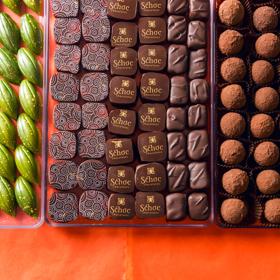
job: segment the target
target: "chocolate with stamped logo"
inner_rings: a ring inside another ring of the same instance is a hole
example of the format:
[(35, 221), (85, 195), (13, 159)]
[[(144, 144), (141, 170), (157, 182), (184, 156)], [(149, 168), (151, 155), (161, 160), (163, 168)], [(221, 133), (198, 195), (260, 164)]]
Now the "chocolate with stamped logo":
[(108, 0), (107, 14), (111, 17), (113, 18), (125, 20), (131, 20), (135, 18), (136, 17), (137, 9), (137, 0)]
[(135, 23), (127, 22), (117, 22), (112, 26), (111, 37), (111, 46), (114, 47), (120, 46), (121, 47), (133, 47), (136, 45), (137, 41), (137, 33), (138, 31), (137, 26)]
[(132, 195), (122, 194), (111, 194), (108, 202), (109, 216), (113, 219), (130, 219), (134, 217), (135, 213), (135, 201), (133, 196)]
[(140, 16), (160, 16), (164, 15), (165, 10), (166, 6), (166, 0), (139, 0), (139, 12)]

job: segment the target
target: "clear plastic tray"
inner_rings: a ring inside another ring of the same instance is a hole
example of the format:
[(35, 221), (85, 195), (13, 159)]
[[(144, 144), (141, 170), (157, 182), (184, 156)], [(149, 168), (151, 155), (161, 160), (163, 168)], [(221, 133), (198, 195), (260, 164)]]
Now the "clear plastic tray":
[[(211, 185), (207, 191), (209, 199), (210, 213), (208, 220), (204, 221), (195, 221), (190, 219), (189, 217), (181, 221), (172, 222), (168, 221), (164, 218), (148, 219), (140, 219), (136, 217), (130, 220), (114, 220), (107, 217), (104, 221), (100, 222), (93, 221), (79, 216), (75, 221), (67, 223), (57, 223), (51, 220), (48, 215), (48, 202), (52, 194), (56, 190), (50, 186), (47, 181), (45, 192), (45, 219), (48, 224), (52, 226), (59, 227), (101, 227), (105, 226), (114, 227), (185, 227), (183, 228), (194, 227), (201, 228), (206, 227), (214, 220), (213, 211), (213, 189), (212, 162), (213, 148), (211, 144), (211, 154), (208, 160), (209, 164), (209, 173), (211, 177)], [(51, 10), (51, 5), (49, 5), (49, 11), (47, 11), (46, 16), (49, 12), (47, 28), (49, 30), (44, 33), (49, 34), (49, 78), (57, 72), (54, 65), (54, 53), (56, 44), (54, 39), (53, 28), (55, 19)], [(210, 85), (211, 84), (212, 74), (212, 51), (213, 38), (211, 35), (213, 31), (212, 21), (213, 22), (212, 8), (210, 8), (210, 15), (208, 23), (208, 74), (207, 79)], [(49, 139), (52, 133), (56, 131), (53, 124), (53, 109), (57, 101), (53, 100), (50, 93), (48, 95), (48, 135), (47, 139)], [(211, 105), (212, 100), (209, 100), (208, 105), (208, 127), (209, 139), (213, 139), (212, 130), (212, 113)], [(79, 196), (82, 191), (78, 186), (74, 189), (69, 191), (75, 193)], [(48, 162), (47, 169), (54, 160), (48, 155), (47, 160)], [(213, 5), (210, 0), (210, 7), (214, 6)], [(213, 95), (211, 91), (211, 98)], [(211, 87), (212, 92), (213, 87)]]
[[(0, 229), (32, 228), (36, 228), (42, 225), (44, 221), (45, 183), (46, 156), (47, 138), (47, 113), (47, 92), (48, 78), (47, 74), (48, 68), (48, 59), (44, 59), (48, 56), (48, 29), (47, 25), (48, 9), (48, 0), (44, 0), (43, 6), (40, 15), (35, 13), (29, 9), (21, 2), (21, 11), (20, 15), (17, 15), (10, 10), (1, 3), (0, 6), (1, 11), (9, 14), (16, 23), (20, 26), (20, 18), (24, 13), (31, 13), (40, 24), (44, 32), (44, 48), (42, 54), (36, 57), (43, 67), (43, 88), (35, 87), (40, 96), (41, 102), (41, 118), (36, 124), (39, 131), (41, 142), (41, 150), (36, 157), (36, 161), (38, 166), (40, 177), (40, 184), (33, 186), (35, 190), (37, 199), (39, 213), (38, 214), (38, 218), (34, 219), (26, 214), (18, 207), (16, 217), (12, 217), (0, 211)], [(18, 93), (18, 86), (12, 85), (16, 93)]]

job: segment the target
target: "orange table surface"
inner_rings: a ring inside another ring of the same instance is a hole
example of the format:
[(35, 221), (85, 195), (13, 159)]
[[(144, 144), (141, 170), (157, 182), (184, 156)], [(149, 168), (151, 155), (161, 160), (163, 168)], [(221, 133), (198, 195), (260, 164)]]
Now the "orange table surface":
[(72, 279), (87, 280), (141, 280), (163, 280), (230, 279), (247, 279), (278, 279), (280, 271), (279, 263), (280, 259), (280, 230), (258, 230), (254, 229), (246, 230), (224, 230), (213, 227), (206, 229), (128, 229), (122, 228), (118, 229), (70, 228), (66, 229), (52, 228), (44, 224), (41, 228), (33, 230), (0, 230), (1, 247), (0, 254), (0, 280), (31, 280), (35, 279), (46, 280), (68, 280)]

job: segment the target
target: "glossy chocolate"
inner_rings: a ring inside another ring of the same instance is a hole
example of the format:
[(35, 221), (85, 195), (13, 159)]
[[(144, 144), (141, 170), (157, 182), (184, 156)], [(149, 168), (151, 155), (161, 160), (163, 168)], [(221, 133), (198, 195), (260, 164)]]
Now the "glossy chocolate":
[(116, 76), (111, 78), (109, 86), (109, 99), (111, 103), (116, 104), (132, 104), (136, 101), (137, 93), (137, 88), (135, 79), (134, 79), (127, 77), (120, 76)]
[(175, 76), (171, 78), (170, 100), (170, 103), (173, 105), (183, 105), (187, 104), (188, 100), (188, 86), (186, 78), (183, 76)]
[(119, 165), (129, 163), (133, 161), (134, 157), (133, 148), (131, 139), (123, 138), (113, 138), (115, 139), (111, 139), (107, 140), (106, 145), (106, 160), (108, 164), (113, 165)]
[(169, 95), (169, 91), (170, 85), (169, 79), (167, 75), (159, 73), (147, 72), (149, 73), (144, 73), (141, 78), (140, 91), (141, 97), (146, 100), (158, 102), (167, 100)]
[(168, 131), (180, 131), (185, 129), (186, 127), (186, 109), (179, 107), (171, 107), (167, 109), (166, 127)]
[(188, 167), (190, 175), (190, 187), (193, 189), (201, 189), (209, 187), (210, 180), (208, 172), (207, 163), (205, 162), (193, 162), (188, 165)]
[(163, 195), (159, 193), (153, 192), (138, 192), (136, 193), (135, 206), (136, 216), (140, 218), (155, 218), (159, 217), (164, 216), (165, 210), (165, 203)]
[(166, 196), (166, 216), (167, 220), (180, 220), (185, 218), (186, 217), (187, 207), (187, 202), (186, 195), (181, 193), (174, 193)]
[(207, 102), (209, 98), (209, 86), (207, 81), (203, 79), (195, 79), (190, 82), (190, 100), (192, 104), (202, 103), (203, 104)]
[(139, 0), (139, 12), (140, 16), (160, 16), (164, 15), (166, 7), (166, 0)]
[(167, 155), (167, 144), (166, 137), (165, 133), (161, 132), (147, 132), (145, 133), (139, 134), (137, 143), (138, 145), (138, 149), (140, 156), (141, 161), (148, 162), (160, 161), (164, 161), (166, 159)]
[(209, 4), (209, 0), (190, 0), (189, 3), (189, 18), (192, 20), (207, 20), (209, 16), (209, 8), (210, 10)]
[(186, 158), (186, 138), (184, 134), (180, 132), (172, 132), (167, 134), (168, 150), (168, 159), (171, 161), (184, 161)]
[(136, 17), (137, 9), (137, 0), (108, 0), (107, 14), (111, 17), (114, 18), (124, 20), (131, 20), (135, 18)]
[(206, 130), (192, 130), (188, 135), (187, 143), (188, 151), (188, 155), (191, 160), (200, 160), (206, 158), (209, 154), (209, 149), (208, 134)]
[(187, 52), (187, 48), (185, 45), (181, 45), (173, 44), (169, 46), (168, 51), (168, 72), (174, 74), (182, 74), (186, 72), (187, 70), (188, 56)]
[(188, 198), (188, 205), (189, 213), (190, 217), (194, 220), (205, 220), (208, 218), (209, 214), (209, 208), (207, 195), (204, 193), (192, 193)]
[(120, 193), (132, 193), (134, 190), (134, 170), (132, 167), (126, 166), (110, 166), (108, 170), (107, 183), (107, 187), (110, 191)]
[(185, 14), (187, 11), (187, 0), (167, 0), (167, 9), (170, 14)]
[(138, 127), (143, 131), (163, 131), (165, 128), (166, 114), (166, 110), (165, 105), (161, 104), (154, 104), (144, 103), (146, 104), (142, 104), (138, 111)]
[(176, 43), (183, 43), (186, 41), (187, 35), (187, 26), (186, 19), (184, 16), (180, 16), (172, 15), (168, 17), (167, 24), (167, 35), (168, 41)]
[(117, 47), (111, 50), (111, 64), (110, 62), (111, 69), (111, 73), (112, 75), (131, 76), (135, 75), (137, 71), (137, 53), (134, 49), (122, 47)]
[(110, 111), (109, 117), (108, 130), (111, 133), (119, 135), (130, 135), (134, 133), (136, 122), (136, 112), (132, 110), (119, 109), (115, 109), (115, 110)]
[(133, 47), (136, 45), (137, 41), (137, 35), (138, 29), (136, 24), (135, 23), (127, 22), (117, 22), (112, 25), (111, 36), (111, 46), (114, 47), (118, 47), (116, 46), (123, 47)]
[(108, 212), (109, 216), (113, 219), (130, 219), (134, 217), (135, 213), (135, 201), (133, 196), (132, 195), (122, 194), (111, 194), (108, 201)]
[(152, 44), (164, 42), (166, 38), (166, 22), (164, 18), (156, 17), (140, 17), (140, 18), (138, 22), (139, 34), (139, 39), (141, 44)]
[(165, 48), (165, 47), (158, 45), (144, 45), (139, 47), (138, 52), (138, 58), (139, 66), (142, 70), (151, 71), (161, 71), (166, 67), (167, 59), (167, 52)]
[(188, 41), (187, 39), (188, 48), (193, 49), (197, 49), (202, 48), (206, 46), (206, 27), (204, 22), (200, 21), (191, 21), (188, 26)]
[(190, 53), (189, 72), (189, 79), (192, 79), (201, 78), (205, 77), (207, 69), (207, 53), (205, 49), (198, 49), (200, 50), (192, 51)]
[(207, 110), (205, 105), (197, 104), (198, 105), (193, 105), (189, 107), (188, 112), (188, 124), (190, 128), (205, 128), (207, 125)]
[(166, 185), (166, 172), (165, 168), (162, 164), (158, 163), (149, 163), (147, 164), (137, 165), (135, 172), (135, 185), (138, 190), (147, 192), (156, 191), (161, 191), (165, 189)]
[(174, 163), (168, 162), (167, 167), (168, 184), (168, 188), (170, 192), (178, 192), (186, 190), (188, 182), (189, 174), (189, 172), (186, 165), (178, 163)]

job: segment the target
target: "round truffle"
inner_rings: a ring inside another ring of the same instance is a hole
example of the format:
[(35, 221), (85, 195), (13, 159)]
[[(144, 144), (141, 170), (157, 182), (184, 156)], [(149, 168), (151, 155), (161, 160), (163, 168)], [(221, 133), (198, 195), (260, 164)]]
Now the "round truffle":
[(276, 164), (279, 158), (279, 149), (277, 145), (272, 142), (268, 141), (265, 141), (257, 145), (254, 152), (254, 158), (257, 163), (262, 166), (270, 166)]
[(221, 64), (221, 74), (224, 80), (230, 83), (234, 83), (235, 82), (240, 81), (245, 77), (246, 73), (246, 67), (244, 61), (241, 59), (236, 57), (232, 57), (227, 59)]
[(256, 29), (261, 32), (267, 32), (272, 30), (276, 28), (278, 24), (278, 16), (275, 10), (271, 7), (267, 6), (264, 6), (257, 9), (256, 9), (253, 15), (253, 23)]
[(255, 47), (257, 54), (266, 58), (274, 58), (278, 56), (280, 52), (280, 40), (278, 36), (272, 33), (267, 33), (262, 35), (256, 40)]
[(246, 172), (240, 169), (231, 169), (223, 174), (222, 180), (222, 184), (225, 191), (233, 195), (238, 195), (245, 192), (247, 190), (249, 182), (249, 178)]
[(267, 138), (273, 134), (275, 128), (275, 124), (273, 118), (270, 116), (266, 114), (257, 114), (252, 117), (250, 125), (250, 129), (253, 136), (260, 139), (263, 138)]
[(273, 170), (262, 170), (257, 176), (256, 180), (256, 184), (260, 192), (264, 194), (274, 194), (280, 191), (280, 175), (277, 171)]
[(225, 164), (232, 165), (237, 164), (241, 162), (245, 159), (246, 153), (245, 149), (243, 145), (240, 141), (234, 140), (227, 140), (223, 142), (220, 147), (220, 156), (222, 160)]
[(265, 60), (257, 60), (259, 61), (255, 61), (252, 65), (252, 78), (256, 84), (263, 84), (271, 82), (274, 78), (274, 69), (271, 63)]
[(218, 45), (221, 52), (222, 53), (226, 55), (233, 55), (238, 53), (242, 50), (244, 43), (244, 39), (242, 34), (237, 31), (233, 30), (227, 30), (220, 34)]
[(224, 107), (231, 110), (231, 109), (234, 110), (240, 109), (244, 107), (246, 103), (246, 96), (245, 96), (243, 88), (240, 85), (236, 84), (232, 84), (223, 88), (221, 92), (221, 101)]
[(277, 91), (273, 88), (269, 87), (264, 87), (257, 90), (257, 92), (255, 94), (254, 102), (257, 109), (262, 112), (267, 112), (275, 110), (278, 107), (279, 103), (279, 95)]
[(236, 0), (224, 0), (219, 7), (219, 12), (218, 10), (220, 21), (224, 24), (230, 26), (234, 26), (240, 24), (243, 20), (245, 12), (244, 8), (240, 1)]
[(275, 223), (279, 224), (280, 222), (280, 198), (276, 198), (274, 199), (268, 200), (265, 204), (264, 214), (266, 219), (271, 223)]
[(228, 112), (230, 113), (227, 113), (221, 118), (220, 125), (221, 130), (224, 135), (228, 137), (237, 137), (243, 134), (245, 130), (246, 124), (245, 120), (242, 115), (238, 114), (240, 113)]
[(247, 215), (248, 211), (246, 206), (244, 202), (242, 200), (234, 198), (232, 198), (224, 200), (221, 206), (221, 215), (224, 221), (231, 224), (239, 224), (244, 220)]

